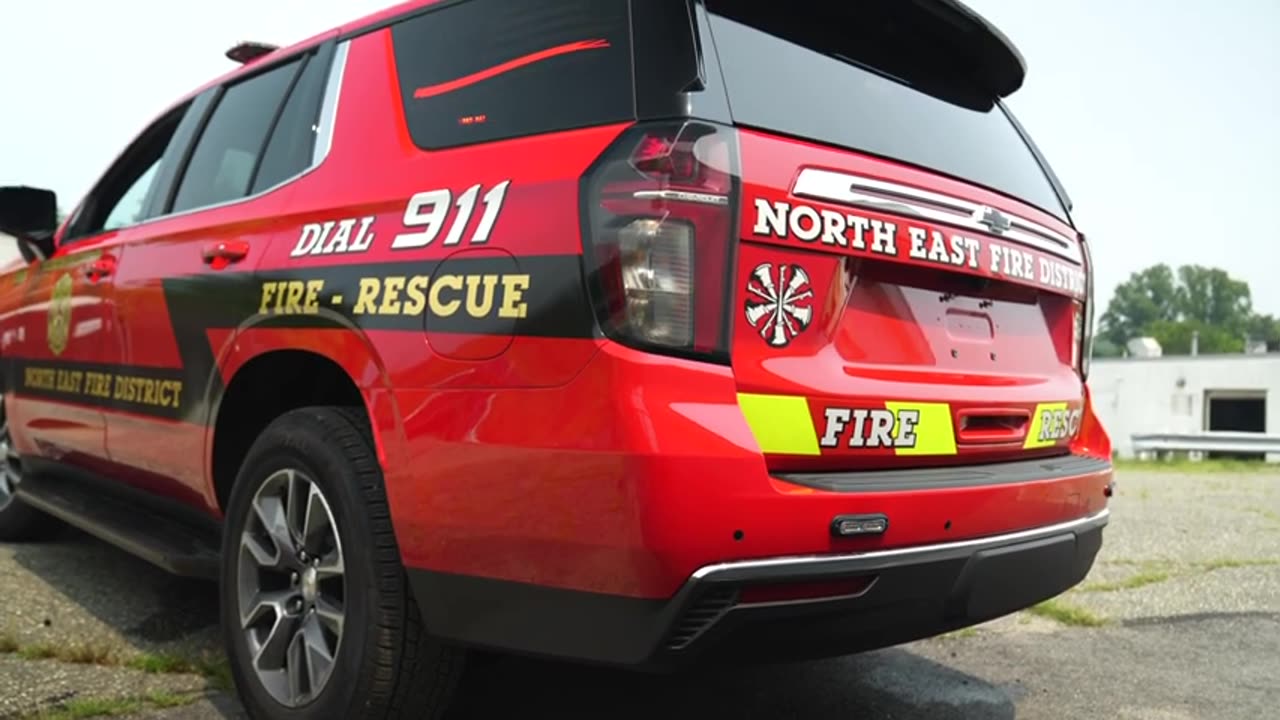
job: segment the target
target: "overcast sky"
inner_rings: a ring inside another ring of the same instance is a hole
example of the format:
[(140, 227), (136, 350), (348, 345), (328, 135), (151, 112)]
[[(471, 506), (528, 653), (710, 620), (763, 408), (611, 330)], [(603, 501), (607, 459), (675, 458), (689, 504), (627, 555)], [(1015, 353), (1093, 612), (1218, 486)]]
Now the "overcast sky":
[[(1272, 0), (966, 0), (1009, 34), (1027, 58), (1030, 70), (1026, 87), (1009, 102), (1055, 167), (1075, 200), (1077, 221), (1093, 241), (1101, 301), (1132, 272), (1157, 262), (1216, 265), (1251, 283), (1257, 309), (1280, 315), (1280, 226), (1268, 214), (1280, 201), (1280, 2)], [(0, 184), (22, 183), (56, 189), (65, 207), (72, 206), (134, 134), (176, 97), (231, 67), (222, 52), (242, 38), (288, 43), (391, 3), (377, 0), (223, 0), (201, 3), (166, 0), (0, 0)]]

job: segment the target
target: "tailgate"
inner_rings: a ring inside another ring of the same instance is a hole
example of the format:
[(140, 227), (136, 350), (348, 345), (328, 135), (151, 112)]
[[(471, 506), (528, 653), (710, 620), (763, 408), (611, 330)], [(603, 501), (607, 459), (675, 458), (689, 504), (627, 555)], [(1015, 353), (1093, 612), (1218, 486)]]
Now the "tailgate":
[[(968, 85), (921, 64), (895, 64), (892, 78), (853, 58), (853, 40), (784, 20), (712, 15), (714, 38), (740, 140), (742, 188), (732, 359), (745, 415), (775, 469), (822, 469), (980, 462), (1061, 453), (1079, 428), (1084, 390), (1080, 372), (1088, 268), (1081, 241), (1070, 225), (1055, 185), (1033, 150), (992, 95), (983, 100), (981, 77)], [(884, 47), (870, 51), (884, 65)]]

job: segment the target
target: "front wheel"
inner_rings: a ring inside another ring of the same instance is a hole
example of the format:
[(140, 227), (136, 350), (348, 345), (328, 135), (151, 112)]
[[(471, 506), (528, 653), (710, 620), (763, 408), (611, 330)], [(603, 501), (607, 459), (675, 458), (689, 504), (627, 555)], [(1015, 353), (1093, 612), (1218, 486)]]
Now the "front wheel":
[(427, 636), (406, 580), (394, 537), (382, 477), (363, 416), (343, 408), (305, 408), (285, 414), (272, 423), (253, 446), (241, 470), (228, 505), (222, 552), (222, 623), (225, 642), (241, 697), (254, 718), (435, 718), (441, 715), (462, 671), (463, 653)]

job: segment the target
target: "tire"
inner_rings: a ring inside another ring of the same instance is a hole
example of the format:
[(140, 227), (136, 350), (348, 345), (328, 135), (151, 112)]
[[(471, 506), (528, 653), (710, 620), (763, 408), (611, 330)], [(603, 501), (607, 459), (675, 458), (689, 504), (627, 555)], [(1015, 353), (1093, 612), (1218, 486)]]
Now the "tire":
[(0, 400), (0, 542), (8, 542), (43, 539), (49, 537), (60, 524), (55, 519), (23, 503), (14, 494), (17, 485), (21, 480), (21, 461), (13, 447), (4, 404)]
[[(466, 654), (427, 636), (407, 582), (391, 521), (381, 473), (363, 414), (342, 408), (316, 407), (293, 410), (274, 421), (255, 442), (242, 466), (228, 504), (222, 549), (221, 608), (224, 642), (241, 699), (253, 718), (304, 720), (327, 718), (375, 719), (441, 717), (461, 675)], [(311, 520), (290, 511), (293, 496), (307, 497)], [(289, 648), (305, 647), (307, 662)], [(277, 529), (273, 539), (263, 518)], [(308, 537), (299, 544), (299, 531)]]

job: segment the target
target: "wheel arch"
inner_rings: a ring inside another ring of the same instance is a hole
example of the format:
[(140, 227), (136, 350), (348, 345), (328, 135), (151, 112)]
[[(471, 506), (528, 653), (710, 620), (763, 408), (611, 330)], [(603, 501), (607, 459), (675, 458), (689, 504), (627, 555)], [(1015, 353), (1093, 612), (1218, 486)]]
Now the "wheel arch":
[(254, 441), (273, 420), (299, 407), (330, 405), (356, 408), (369, 419), (378, 462), (386, 463), (385, 446), (378, 427), (399, 427), (386, 369), (366, 335), (352, 327), (330, 326), (295, 329), (260, 327), (241, 329), (219, 363), (226, 383), (212, 403), (206, 453), (211, 498), (219, 512), (224, 510), (237, 474)]

